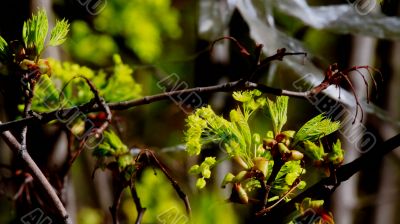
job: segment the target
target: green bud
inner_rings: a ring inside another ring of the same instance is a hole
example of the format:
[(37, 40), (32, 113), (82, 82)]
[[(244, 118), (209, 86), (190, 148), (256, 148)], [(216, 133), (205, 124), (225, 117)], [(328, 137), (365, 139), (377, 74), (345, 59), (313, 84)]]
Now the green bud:
[(268, 173), (268, 160), (265, 158), (261, 157), (257, 157), (253, 159), (253, 161), (255, 165), (256, 168), (263, 173), (264, 177), (266, 177)]
[(198, 174), (199, 172), (199, 170), (200, 166), (196, 164), (197, 165), (194, 165), (190, 168), (188, 172), (191, 174)]
[(240, 203), (245, 204), (247, 204), (249, 200), (247, 193), (240, 184), (236, 184), (238, 185), (235, 185), (235, 189), (237, 192), (239, 197)]
[(202, 172), (203, 177), (208, 179), (209, 177), (210, 179), (211, 173), (210, 169), (203, 169)]
[(257, 148), (256, 153), (256, 155), (262, 155), (265, 151), (267, 149), (264, 149), (263, 145), (259, 145)]
[(256, 134), (253, 134), (253, 138), (254, 144), (258, 145), (259, 144), (261, 143), (261, 138), (259, 134), (258, 133), (254, 133)]
[(246, 175), (247, 175), (247, 171), (243, 171), (239, 172), (236, 176), (235, 175), (234, 182), (240, 182), (245, 179)]
[(27, 59), (23, 59), (20, 63), (19, 65), (22, 70), (28, 70), (33, 66), (35, 66), (35, 62), (31, 60)]
[(50, 78), (51, 74), (51, 68), (48, 61), (44, 59), (39, 59), (38, 63), (37, 65), (41, 74), (47, 74)]
[(196, 187), (200, 189), (201, 189), (205, 187), (206, 183), (207, 182), (203, 179), (205, 178), (199, 178), (198, 180), (197, 178)]
[(292, 153), (291, 152), (286, 145), (282, 143), (278, 143), (278, 149), (280, 153), (282, 156), (288, 154)]
[(230, 172), (226, 174), (222, 182), (221, 187), (225, 188), (225, 187), (228, 183), (232, 183), (235, 177), (232, 173), (230, 173)]
[(233, 159), (240, 165), (245, 169), (249, 169), (249, 167), (244, 161), (241, 157), (237, 156), (234, 156)]
[(268, 131), (266, 134), (266, 138), (272, 138), (273, 140), (274, 136), (274, 135), (272, 131)]
[(293, 160), (295, 161), (303, 159), (304, 155), (304, 154), (296, 150), (290, 150), (291, 154), (289, 158), (289, 160)]

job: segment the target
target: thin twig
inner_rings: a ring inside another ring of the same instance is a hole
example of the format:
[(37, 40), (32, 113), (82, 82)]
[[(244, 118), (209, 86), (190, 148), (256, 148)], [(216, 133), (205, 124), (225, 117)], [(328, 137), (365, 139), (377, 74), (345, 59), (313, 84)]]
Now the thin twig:
[(105, 112), (106, 114), (106, 119), (100, 127), (96, 129), (96, 133), (99, 134), (101, 134), (108, 126), (111, 121), (112, 117), (112, 112), (111, 114), (110, 108), (105, 101), (104, 98), (101, 97), (99, 92), (93, 83), (86, 77), (82, 75), (81, 75), (77, 77), (79, 77), (84, 79), (89, 86), (92, 93), (93, 93), (94, 97), (95, 100), (99, 108)]
[[(187, 89), (171, 91), (144, 97), (139, 99), (110, 103), (106, 103), (110, 110), (126, 110), (134, 107), (168, 99), (185, 94), (192, 93), (202, 94), (216, 92), (229, 92), (243, 90), (252, 90), (257, 89), (262, 92), (279, 96), (281, 95), (305, 99), (312, 94), (310, 91), (298, 92), (273, 88), (265, 85), (247, 81), (238, 80), (236, 81), (226, 83), (212, 86), (191, 88)], [(0, 125), (0, 132), (4, 132), (4, 131), (22, 127), (36, 122), (47, 123), (57, 119), (57, 114), (67, 114), (67, 112), (76, 109), (83, 113), (102, 111), (102, 108), (92, 102), (89, 102), (81, 105), (69, 108), (60, 109), (49, 112), (39, 113), (35, 116), (7, 122)]]
[(135, 180), (132, 180), (132, 182), (130, 188), (131, 194), (136, 207), (137, 213), (138, 213), (137, 216), (135, 224), (140, 224), (142, 221), (144, 213), (146, 210), (146, 208), (142, 207), (140, 200), (140, 199), (136, 190), (135, 184)]
[(282, 201), (298, 187), (300, 183), (300, 179), (297, 179), (292, 185), (290, 189), (273, 204), (271, 206), (267, 207), (256, 213), (256, 216), (264, 215), (270, 211), (275, 207)]
[(271, 174), (268, 179), (266, 184), (266, 188), (263, 199), (263, 205), (262, 209), (265, 209), (268, 202), (268, 196), (271, 189), (272, 185), (276, 178), (279, 172), (284, 164), (284, 162), (280, 159), (282, 158), (277, 158), (276, 162), (274, 162)]
[(21, 151), (21, 145), (9, 131), (6, 131), (1, 134), (4, 140), (12, 151), (17, 155), (18, 155), (28, 168), (29, 172), (37, 183), (44, 189), (43, 193), (44, 192), (52, 205), (57, 211), (59, 216), (63, 218), (64, 223), (72, 223), (72, 222), (65, 208), (54, 189), (48, 181), (44, 175), (31, 157), (25, 150)]
[(120, 203), (121, 196), (123, 191), (125, 187), (121, 184), (117, 182), (114, 184), (116, 184), (114, 192), (114, 198), (112, 206), (109, 209), (112, 216), (113, 222), (114, 224), (118, 224), (119, 223), (118, 216), (118, 210)]
[(153, 163), (161, 170), (170, 182), (173, 187), (183, 202), (184, 203), (187, 214), (191, 217), (191, 210), (189, 201), (188, 197), (179, 186), (178, 182), (173, 179), (168, 172), (165, 166), (157, 157), (153, 151), (149, 150), (143, 150), (142, 153), (136, 158), (140, 159), (141, 155), (145, 155), (148, 159), (152, 159)]

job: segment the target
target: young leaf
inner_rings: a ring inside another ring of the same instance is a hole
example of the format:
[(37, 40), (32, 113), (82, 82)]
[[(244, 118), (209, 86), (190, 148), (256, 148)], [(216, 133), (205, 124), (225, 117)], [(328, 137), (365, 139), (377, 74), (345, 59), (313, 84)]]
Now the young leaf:
[(63, 19), (64, 20), (58, 21), (57, 19), (55, 27), (52, 29), (50, 37), (49, 45), (52, 46), (57, 46), (63, 43), (66, 39), (67, 34), (69, 30), (69, 24), (67, 20)]
[(330, 160), (335, 166), (339, 165), (343, 162), (344, 158), (344, 151), (341, 147), (341, 143), (339, 139), (338, 139), (336, 143), (334, 143), (332, 149), (332, 153), (331, 151), (328, 155), (329, 162)]
[(2, 60), (6, 59), (7, 55), (8, 48), (8, 44), (4, 39), (4, 38), (0, 36), (0, 60)]
[(35, 50), (36, 56), (40, 55), (44, 48), (44, 44), (46, 36), (47, 36), (48, 28), (48, 21), (46, 13), (43, 9), (38, 11), (36, 15), (32, 15), (32, 18), (25, 22), (24, 21), (23, 30), (23, 38), (25, 45), (26, 48)]
[(240, 108), (237, 108), (237, 110), (231, 110), (230, 115), (230, 119), (245, 141), (248, 147), (249, 146), (250, 146), (252, 141), (251, 137), (251, 133), (249, 125), (245, 117), (241, 111)]
[(307, 140), (303, 142), (303, 147), (298, 147), (299, 150), (303, 152), (310, 158), (313, 160), (317, 161), (321, 161), (323, 160), (324, 152), (322, 145), (319, 145), (319, 146), (312, 142), (308, 140)]
[(268, 99), (267, 98), (268, 113), (271, 118), (275, 135), (279, 134), (280, 133), (282, 128), (286, 122), (287, 120), (287, 115), (288, 99), (290, 99), (286, 96), (281, 96), (276, 98), (276, 103)]
[(339, 121), (333, 122), (328, 118), (327, 118), (323, 116), (325, 115), (321, 114), (310, 120), (300, 128), (300, 130), (295, 134), (294, 139), (293, 145), (295, 145), (299, 142), (308, 140), (311, 141), (316, 141), (320, 139), (322, 137), (330, 134), (336, 131), (340, 128), (340, 123)]
[(129, 152), (128, 148), (121, 140), (114, 131), (106, 131), (103, 133), (104, 139), (94, 151), (93, 154), (96, 156), (100, 157), (107, 156), (105, 157), (125, 155)]

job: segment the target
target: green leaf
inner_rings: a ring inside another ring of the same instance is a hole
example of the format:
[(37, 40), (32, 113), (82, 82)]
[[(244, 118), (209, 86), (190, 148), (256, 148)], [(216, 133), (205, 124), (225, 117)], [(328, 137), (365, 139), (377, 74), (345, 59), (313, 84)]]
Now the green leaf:
[(63, 19), (64, 20), (58, 21), (57, 19), (55, 27), (52, 29), (50, 37), (49, 45), (52, 46), (57, 46), (63, 43), (66, 39), (69, 29), (69, 24), (67, 20)]
[(0, 60), (5, 60), (7, 58), (8, 52), (8, 44), (4, 39), (4, 38), (0, 36)]
[(245, 141), (247, 146), (250, 146), (252, 141), (250, 128), (248, 123), (246, 119), (243, 114), (239, 108), (236, 109), (238, 110), (232, 110), (230, 113), (230, 119), (233, 123), (237, 129), (241, 134), (241, 135)]
[(339, 121), (333, 122), (328, 118), (324, 117), (324, 114), (320, 114), (310, 120), (300, 128), (300, 130), (295, 134), (293, 144), (294, 145), (302, 141), (310, 140), (308, 141), (316, 141), (323, 137), (332, 133), (336, 131), (340, 128), (340, 123)]
[(295, 180), (297, 179), (298, 175), (297, 173), (288, 173), (285, 177), (285, 181), (287, 185), (292, 185)]
[(301, 167), (301, 165), (300, 161), (289, 161), (284, 164), (278, 173), (275, 180), (272, 185), (271, 192), (276, 195), (282, 195), (288, 191), (293, 183), (293, 181), (297, 179), (300, 175), (305, 173), (305, 169)]
[(235, 177), (232, 173), (228, 172), (225, 176), (221, 184), (221, 188), (222, 187), (224, 188), (228, 183), (232, 183), (233, 182)]
[(128, 148), (121, 140), (113, 131), (105, 131), (103, 134), (104, 138), (100, 145), (94, 150), (93, 154), (100, 157), (102, 156), (111, 157), (109, 156), (114, 156), (116, 157), (122, 155), (126, 155), (128, 152)]
[(312, 142), (308, 140), (307, 140), (303, 142), (304, 146), (304, 148), (300, 147), (295, 147), (300, 151), (305, 153), (310, 159), (318, 161), (322, 161), (323, 160), (324, 152), (322, 145), (319, 146)]
[(272, 101), (269, 99), (267, 99), (268, 115), (271, 117), (274, 131), (275, 136), (281, 132), (282, 128), (287, 121), (287, 113), (288, 101), (289, 97), (285, 96), (281, 96), (276, 98), (276, 103)]
[(94, 156), (99, 157), (105, 157), (112, 156), (113, 152), (113, 150), (108, 143), (103, 143), (99, 145), (99, 146), (94, 149), (93, 154)]
[(332, 152), (329, 153), (328, 156), (329, 161), (333, 163), (335, 166), (339, 165), (343, 162), (344, 158), (344, 151), (341, 147), (341, 143), (339, 139), (338, 139), (336, 143), (334, 143), (332, 148)]
[(130, 154), (126, 154), (128, 155), (119, 156), (117, 160), (118, 166), (121, 170), (128, 166), (128, 165), (132, 165), (134, 161), (131, 155)]
[(28, 19), (28, 21), (24, 22), (23, 29), (23, 34), (22, 34), (26, 49), (34, 49), (36, 55), (34, 56), (39, 56), (43, 50), (44, 48), (44, 43), (47, 35), (48, 29), (48, 21), (46, 13), (43, 9), (42, 9), (37, 12), (37, 15), (33, 14), (31, 19)]

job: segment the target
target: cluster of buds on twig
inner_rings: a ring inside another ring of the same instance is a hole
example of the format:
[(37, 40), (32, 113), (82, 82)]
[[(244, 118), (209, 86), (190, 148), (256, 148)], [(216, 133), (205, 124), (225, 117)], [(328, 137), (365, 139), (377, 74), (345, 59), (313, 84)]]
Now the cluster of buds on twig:
[(290, 148), (291, 142), (292, 142), (295, 131), (284, 131), (280, 133), (274, 138), (265, 138), (263, 141), (263, 148), (266, 150), (271, 151), (271, 155), (275, 158), (280, 158), (283, 162), (290, 161), (295, 161), (303, 159), (304, 155), (304, 154), (297, 150), (293, 149)]

